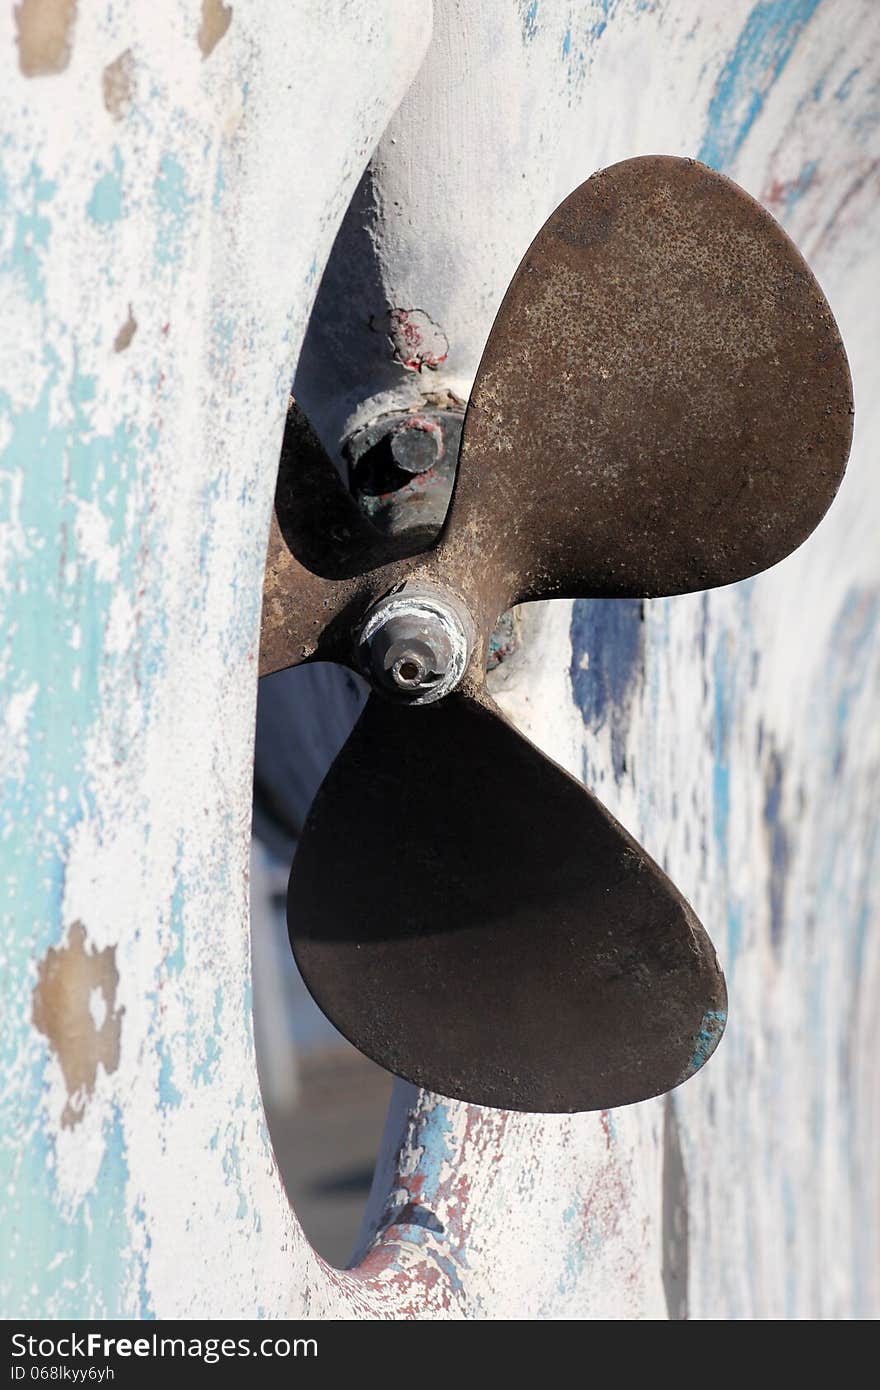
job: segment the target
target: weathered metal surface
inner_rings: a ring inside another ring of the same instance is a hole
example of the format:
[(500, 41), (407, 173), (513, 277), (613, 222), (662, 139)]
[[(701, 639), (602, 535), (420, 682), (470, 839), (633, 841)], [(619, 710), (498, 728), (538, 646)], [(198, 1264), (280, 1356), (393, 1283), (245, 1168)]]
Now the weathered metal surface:
[[(333, 272), (318, 295), (334, 339), (309, 328), (295, 392), (332, 454), (352, 428), (388, 410), (419, 409), (426, 388), (468, 395), (491, 321), (524, 248), (553, 207), (592, 169), (653, 149), (692, 155), (731, 174), (779, 218), (818, 273), (848, 346), (859, 410), (852, 462), (834, 508), (804, 550), (746, 586), (668, 602), (525, 606), (526, 647), (499, 670), (499, 701), (551, 756), (590, 784), (685, 890), (720, 945), (737, 1009), (714, 1064), (674, 1096), (607, 1115), (533, 1117), (479, 1109), (400, 1087), (357, 1270), (329, 1271), (309, 1251), (274, 1179), (259, 1115), (249, 1036), (245, 881), (257, 606), (289, 366), (349, 183), (420, 53), (428, 5), (235, 3), (228, 31), (204, 58), (199, 4), (115, 5), (111, 16), (81, 5), (47, 76), (25, 76), (10, 7), (2, 13), (4, 217), (3, 447), (14, 568), (3, 581), (4, 637), (18, 644), (5, 674), (4, 891), (16, 919), (4, 961), (8, 1030), (3, 1075), (4, 1310), (12, 1312), (400, 1317), (847, 1317), (878, 1312), (877, 1094), (872, 1042), (877, 978), (878, 568), (876, 285), (880, 284), (876, 147), (880, 14), (869, 0), (736, 0), (723, 6), (518, 0), (436, 5), (430, 58), (382, 141), (370, 179), (383, 208), (369, 223), (372, 275), (350, 257), (332, 314)], [(31, 1018), (40, 964), (83, 921), (87, 959), (115, 945), (121, 1060), (109, 1075), (98, 1060), (95, 1089), (77, 1125), (60, 1126), (68, 1097), (59, 1060)], [(63, 373), (48, 397), (54, 465), (38, 470), (40, 385), (48, 349), (70, 366), (74, 342), (94, 397)], [(105, 494), (84, 463), (135, 411), (139, 450)], [(369, 323), (388, 306), (423, 308), (420, 373)], [(122, 215), (99, 223), (86, 211), (120, 144)], [(218, 210), (204, 164), (225, 151)], [(164, 155), (184, 168), (185, 185), (158, 178)], [(9, 412), (33, 443), (9, 446)]]
[(359, 1048), (397, 1074), (444, 1095), (502, 1109), (544, 1112), (595, 1110), (646, 1099), (680, 1084), (703, 1065), (721, 1037), (726, 1019), (726, 993), (713, 948), (690, 908), (661, 871), (591, 795), (518, 734), (484, 696), (480, 702), (456, 693), (427, 708), (403, 708), (374, 696), (318, 794), (297, 849), (287, 902), (292, 944), (304, 980), (331, 1020)]
[(386, 596), (369, 611), (357, 638), (362, 668), (368, 680), (387, 698), (410, 705), (433, 703), (457, 688), (468, 665), (474, 634), (469, 614), (445, 593), (407, 584)]
[(418, 413), (392, 412), (360, 430), (345, 443), (343, 454), (348, 464), (350, 488), (362, 511), (385, 533), (421, 531), (423, 539), (417, 549), (427, 549), (436, 539), (444, 523), (455, 478), (464, 414), (463, 407), (434, 406)]
[[(847, 360), (827, 303), (802, 259), (773, 219), (731, 182), (692, 160), (655, 157), (628, 161), (594, 175), (554, 212), (526, 254), (493, 325), (465, 417), (457, 482), (443, 533), (430, 556), (379, 569), (368, 552), (364, 588), (385, 594), (360, 625), (352, 565), (343, 588), (324, 587), (317, 605), (303, 555), (318, 544), (294, 510), (301, 496), (314, 513), (320, 446), (311, 440), (303, 450), (307, 481), (296, 487), (296, 447), (284, 451), (292, 481), (276, 515), (292, 549), (282, 610), (316, 626), (314, 651), (356, 663), (381, 694), (419, 704), (446, 698), (468, 670), (468, 689), (447, 713), (427, 720), (371, 704), (307, 820), (290, 882), (290, 934), (304, 978), (328, 1016), (349, 1039), (392, 1071), (448, 1096), (507, 1109), (545, 1111), (601, 1109), (654, 1097), (694, 1073), (714, 1050), (727, 1018), (723, 978), (702, 927), (657, 867), (601, 808), (499, 726), (481, 690), (491, 632), (503, 608), (517, 600), (562, 595), (649, 596), (723, 584), (766, 569), (801, 543), (822, 517), (839, 486), (851, 443), (853, 407)], [(277, 650), (278, 563), (272, 554), (265, 646)], [(388, 826), (400, 820), (393, 864), (382, 853)], [(478, 639), (468, 645), (456, 611), (462, 600)], [(340, 488), (330, 462), (323, 459), (328, 487)], [(500, 879), (496, 868), (507, 855), (515, 867)], [(432, 608), (419, 598), (439, 586)]]
[(667, 157), (632, 160), (603, 169), (561, 203), (528, 249), (502, 304), (483, 354), (464, 424), (460, 477), (445, 544), (452, 548), (479, 533), (482, 563), (517, 575), (515, 598), (657, 596), (715, 587), (759, 573), (797, 548), (823, 517), (842, 479), (852, 435), (852, 390), (845, 353), (831, 311), (806, 264), (776, 222), (736, 185), (695, 161)]
[[(343, 582), (316, 586), (313, 571), (329, 572), (311, 553), (322, 544), (315, 507), (309, 528), (295, 512), (299, 501), (318, 491), (319, 449), (307, 446), (308, 481), (297, 486), (295, 447), (284, 452), (292, 480), (277, 516), (292, 553), (270, 555), (261, 670), (268, 673), (285, 647), (277, 628), (287, 633), (285, 666), (313, 656), (353, 661), (352, 635), (366, 605), (405, 582), (445, 587), (465, 602), (479, 633), (468, 676), (480, 685), (490, 634), (502, 611), (518, 601), (550, 597), (653, 596), (709, 588), (753, 575), (785, 557), (810, 534), (829, 506), (843, 475), (852, 435), (852, 391), (845, 351), (823, 293), (798, 252), (770, 215), (729, 180), (692, 160), (645, 156), (602, 170), (571, 194), (546, 222), (520, 264), (492, 328), (465, 417), (456, 485), (445, 527), (437, 546), (423, 559), (387, 565), (349, 540), (350, 560), (336, 567)], [(326, 488), (340, 486), (330, 461), (325, 459)], [(338, 526), (329, 525), (330, 546), (337, 547)]]

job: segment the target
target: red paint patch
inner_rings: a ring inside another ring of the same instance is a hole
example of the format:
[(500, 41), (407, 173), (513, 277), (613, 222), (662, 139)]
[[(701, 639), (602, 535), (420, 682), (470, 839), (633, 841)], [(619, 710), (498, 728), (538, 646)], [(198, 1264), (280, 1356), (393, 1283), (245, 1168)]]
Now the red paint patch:
[(370, 325), (386, 332), (395, 357), (406, 369), (421, 372), (424, 368), (435, 370), (448, 359), (448, 340), (439, 325), (422, 309), (395, 307), (383, 319)]

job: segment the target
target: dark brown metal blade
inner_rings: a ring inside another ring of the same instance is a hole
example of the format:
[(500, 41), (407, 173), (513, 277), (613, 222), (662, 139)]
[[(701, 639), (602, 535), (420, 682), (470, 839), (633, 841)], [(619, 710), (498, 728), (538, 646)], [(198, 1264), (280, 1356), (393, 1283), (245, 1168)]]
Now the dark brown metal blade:
[(595, 174), (556, 209), (526, 253), (495, 320), (468, 406), (456, 492), (443, 546), (450, 568), (461, 568), (466, 552), (479, 555), (482, 571), (509, 576), (503, 601), (552, 596), (649, 596), (703, 589), (751, 576), (783, 558), (808, 536), (829, 506), (843, 475), (852, 435), (852, 389), (846, 358), (829, 305), (799, 252), (769, 214), (737, 185), (696, 161), (650, 156), (621, 163)]
[(594, 797), (523, 738), (489, 702), (455, 694), (433, 706), (403, 709), (373, 696), (318, 794), (297, 851), (288, 894), (288, 918), (297, 964), (320, 1007), (357, 1047), (392, 1071), (447, 1096), (504, 1109), (549, 1112), (591, 1110), (630, 1103), (665, 1092), (690, 1076), (714, 1049), (726, 1020), (726, 989), (711, 943), (685, 900), (651, 859)]
[(408, 566), (397, 564), (411, 554), (412, 542), (407, 536), (386, 536), (371, 525), (345, 487), (302, 411), (291, 399), (283, 439), (265, 575), (260, 660), (261, 676), (318, 656), (345, 660), (349, 655), (351, 625), (372, 599), (406, 574)]

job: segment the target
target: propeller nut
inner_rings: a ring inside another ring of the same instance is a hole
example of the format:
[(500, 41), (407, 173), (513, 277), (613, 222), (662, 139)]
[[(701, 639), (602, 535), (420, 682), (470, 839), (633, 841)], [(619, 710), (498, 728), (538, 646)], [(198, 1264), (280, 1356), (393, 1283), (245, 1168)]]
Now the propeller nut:
[(368, 613), (360, 634), (359, 649), (362, 665), (369, 679), (382, 693), (411, 704), (426, 704), (441, 699), (458, 685), (466, 668), (472, 646), (472, 625), (466, 611), (448, 595), (424, 590), (412, 591), (405, 590), (380, 600)]

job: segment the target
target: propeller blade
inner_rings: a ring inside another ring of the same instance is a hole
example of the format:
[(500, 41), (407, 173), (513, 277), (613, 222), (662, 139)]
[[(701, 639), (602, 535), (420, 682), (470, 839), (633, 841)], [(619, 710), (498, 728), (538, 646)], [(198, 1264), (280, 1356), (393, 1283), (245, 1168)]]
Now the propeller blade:
[(832, 501), (844, 471), (852, 434), (852, 389), (846, 357), (829, 306), (805, 262), (781, 228), (759, 204), (725, 177), (692, 160), (646, 156), (599, 171), (560, 205), (537, 235), (514, 276), (491, 331), (467, 410), (453, 509), (441, 545), (455, 568), (476, 551), (483, 571), (507, 576), (505, 602), (552, 596), (653, 596), (705, 589), (751, 576), (782, 559), (809, 535)]
[(405, 709), (373, 696), (319, 791), (299, 843), (288, 892), (288, 920), (296, 961), (318, 1005), (354, 1045), (390, 1070), (443, 1095), (506, 1110), (569, 1112), (623, 1105), (660, 1094), (688, 1078), (712, 1052), (726, 1020), (726, 990), (711, 942), (686, 902), (653, 861), (595, 798), (521, 736), (483, 694), (477, 699), (457, 693), (434, 705)]
[(399, 563), (411, 555), (412, 537), (384, 535), (371, 525), (345, 487), (302, 410), (291, 399), (283, 439), (265, 575), (260, 660), (261, 676), (317, 657), (345, 660), (349, 654), (349, 627), (340, 622), (338, 636), (332, 625), (342, 615), (362, 611), (377, 594), (405, 577), (407, 566)]

